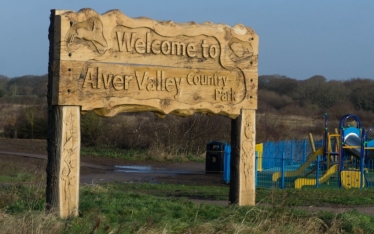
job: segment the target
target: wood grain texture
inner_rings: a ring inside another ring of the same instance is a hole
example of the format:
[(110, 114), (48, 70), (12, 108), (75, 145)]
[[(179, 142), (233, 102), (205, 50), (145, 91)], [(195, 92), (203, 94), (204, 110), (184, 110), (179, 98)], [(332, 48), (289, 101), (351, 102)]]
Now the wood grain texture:
[(242, 120), (241, 131), (241, 138), (240, 163), (239, 172), (240, 170), (239, 181), (240, 185), (239, 192), (239, 206), (243, 206), (248, 205), (255, 206), (255, 128), (255, 110), (247, 110), (243, 109), (241, 116)]
[(54, 62), (54, 57), (59, 56), (59, 52), (58, 45), (55, 44), (56, 38), (60, 38), (60, 18), (55, 16), (66, 11), (60, 11), (52, 10), (50, 19), (49, 38), (50, 42), (49, 55), (48, 78), (48, 127), (49, 125), (47, 146), (48, 154), (48, 161), (46, 170), (47, 174), (46, 199), (46, 209), (50, 212), (57, 212), (61, 218), (65, 218), (78, 215), (79, 195), (80, 154), (80, 106), (61, 106), (53, 105), (58, 96), (53, 94), (58, 93), (59, 73), (59, 64)]
[(193, 22), (182, 24), (176, 24), (172, 21), (164, 22), (155, 21), (147, 18), (130, 18), (117, 10), (100, 15), (91, 9), (84, 9), (78, 12), (62, 11), (58, 18), (60, 38), (55, 41), (54, 67), (59, 71), (54, 78), (60, 80), (55, 83), (54, 105), (80, 105), (83, 111), (93, 110), (99, 115), (112, 116), (120, 112), (141, 111), (153, 111), (162, 116), (169, 113), (183, 116), (190, 115), (196, 112), (225, 115), (231, 118), (237, 118), (242, 108), (257, 109), (257, 91), (258, 75), (257, 71), (258, 53), (258, 37), (253, 30), (242, 25), (231, 27), (221, 24), (204, 23), (200, 25)]
[(247, 110), (243, 109), (239, 117), (232, 121), (232, 133), (231, 144), (232, 144), (231, 161), (230, 190), (229, 199), (230, 203), (242, 206), (255, 205), (255, 110)]
[(61, 129), (61, 136), (60, 147), (61, 151), (60, 156), (60, 169), (58, 178), (59, 180), (59, 207), (60, 217), (65, 218), (78, 215), (79, 199), (79, 186), (80, 164), (80, 108), (77, 106), (65, 106), (61, 108), (62, 113), (60, 126), (56, 126)]

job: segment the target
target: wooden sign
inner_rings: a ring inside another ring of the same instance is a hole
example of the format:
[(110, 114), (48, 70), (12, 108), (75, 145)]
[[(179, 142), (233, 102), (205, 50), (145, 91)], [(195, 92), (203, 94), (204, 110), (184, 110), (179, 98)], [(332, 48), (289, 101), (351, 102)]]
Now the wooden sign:
[(161, 22), (145, 18), (129, 18), (116, 9), (101, 15), (90, 9), (84, 9), (79, 12), (52, 10), (49, 34), (50, 43), (49, 64), (48, 107), (49, 121), (46, 202), (49, 209), (56, 208), (62, 218), (78, 215), (79, 199), (80, 133), (80, 112), (93, 111), (102, 116), (112, 116), (120, 112), (153, 111), (161, 117), (169, 113), (185, 117), (196, 112), (210, 114), (219, 114), (233, 118), (232, 124), (231, 143), (232, 147), (231, 162), (230, 202), (242, 205), (255, 205), (255, 111), (257, 107), (257, 92), (258, 74), (257, 70), (258, 52), (258, 37), (253, 30), (242, 25), (231, 27), (221, 24), (204, 23), (200, 25), (195, 23), (176, 24), (171, 21)]
[(239, 114), (241, 109), (257, 109), (257, 84), (258, 38), (253, 30), (242, 25), (231, 27), (221, 24), (204, 23), (200, 25), (195, 23), (176, 24), (172, 21), (160, 22), (145, 18), (129, 18), (116, 9), (101, 15), (90, 9), (84, 9), (78, 12), (68, 11), (58, 11), (58, 19), (55, 23), (56, 30), (54, 52), (54, 66), (59, 72), (55, 74), (53, 105), (80, 105), (83, 112), (93, 110), (99, 115), (112, 116), (120, 112), (152, 111), (162, 116), (170, 113), (183, 116), (190, 115), (195, 112), (225, 115), (235, 119)]

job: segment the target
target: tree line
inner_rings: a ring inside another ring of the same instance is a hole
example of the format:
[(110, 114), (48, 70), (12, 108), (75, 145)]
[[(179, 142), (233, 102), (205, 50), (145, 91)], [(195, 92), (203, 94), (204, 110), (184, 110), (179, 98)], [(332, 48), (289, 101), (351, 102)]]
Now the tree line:
[[(42, 98), (47, 94), (48, 76), (47, 75), (37, 76), (28, 75), (19, 77), (9, 78), (5, 76), (0, 75), (0, 98), (5, 98), (25, 96), (32, 97), (32, 96)], [(6, 99), (10, 102), (12, 100)]]
[[(280, 110), (286, 107), (292, 106), (293, 107), (297, 106), (302, 108), (328, 110), (331, 108), (344, 106), (349, 109), (354, 110), (374, 111), (374, 96), (371, 94), (374, 89), (374, 80), (365, 78), (354, 78), (342, 81), (332, 80), (328, 81), (324, 76), (317, 75), (305, 80), (299, 80), (279, 75), (265, 75), (259, 76), (258, 87), (259, 111), (261, 112), (270, 107), (276, 110)], [(18, 97), (26, 97), (24, 101), (29, 100), (31, 96), (44, 98), (47, 92), (48, 79), (47, 75), (35, 76), (29, 75), (18, 77), (10, 78), (0, 75), (0, 98), (4, 98), (8, 101), (13, 101)], [(294, 113), (298, 115), (303, 113)]]
[[(358, 78), (343, 81), (329, 80), (322, 76), (314, 76), (305, 80), (298, 80), (278, 75), (259, 76), (258, 105), (256, 128), (256, 142), (306, 138), (307, 134), (311, 132), (317, 136), (321, 136), (323, 128), (323, 114), (328, 112), (331, 122), (336, 126), (339, 119), (345, 114), (354, 113), (369, 124), (374, 118), (374, 96), (370, 94), (374, 87), (374, 80)], [(181, 152), (187, 154), (196, 154), (205, 150), (205, 144), (211, 140), (230, 141), (231, 121), (228, 117), (216, 116), (211, 117), (197, 113), (188, 119), (169, 115), (164, 119), (160, 119), (151, 113), (123, 113), (111, 118), (103, 118), (91, 113), (81, 116), (82, 144), (89, 146), (99, 146), (116, 147), (130, 149), (150, 149), (154, 152), (162, 150), (166, 154)], [(48, 130), (47, 115), (47, 104), (46, 95), (48, 87), (47, 75), (41, 76), (26, 76), (11, 78), (0, 76), (0, 117), (0, 136), (7, 137), (14, 137), (16, 132), (17, 138), (33, 138), (46, 139)], [(299, 116), (308, 123), (297, 126), (289, 119), (285, 121), (290, 116)]]
[(330, 80), (329, 82), (324, 76), (317, 75), (305, 80), (297, 80), (285, 76), (275, 75), (259, 76), (259, 110), (264, 105), (279, 110), (288, 106), (296, 106), (308, 109), (318, 109), (327, 111), (334, 108), (342, 108), (353, 111), (355, 110), (374, 111), (374, 96), (371, 94), (374, 87), (374, 80), (361, 78), (354, 78), (343, 81)]

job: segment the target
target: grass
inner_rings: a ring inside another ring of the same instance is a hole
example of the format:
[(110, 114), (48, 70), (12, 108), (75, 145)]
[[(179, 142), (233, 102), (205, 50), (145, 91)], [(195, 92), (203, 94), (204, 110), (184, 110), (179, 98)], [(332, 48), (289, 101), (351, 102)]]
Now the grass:
[(15, 171), (15, 172), (10, 175), (0, 175), (0, 183), (7, 183), (22, 182), (26, 182), (31, 180), (32, 176), (32, 175), (28, 173), (18, 172)]
[(228, 206), (208, 204), (204, 203), (200, 204), (194, 203), (189, 199), (228, 200), (229, 186), (194, 186), (175, 184), (130, 183), (111, 183), (81, 187), (79, 217), (75, 217), (64, 220), (59, 219), (54, 213), (48, 214), (44, 213), (45, 197), (45, 177), (30, 170), (23, 170), (17, 165), (0, 163), (0, 179), (7, 184), (0, 184), (0, 229), (2, 233), (374, 233), (374, 216), (364, 214), (354, 211), (340, 213), (326, 212), (310, 213), (296, 208), (300, 206), (330, 206), (334, 207), (349, 206), (374, 206), (374, 189), (350, 189), (352, 190), (329, 188), (304, 188), (300, 190), (292, 189), (256, 189), (257, 207), (240, 207), (233, 205)]
[(126, 183), (118, 185), (121, 190), (126, 191), (141, 193), (158, 197), (168, 197), (184, 198), (195, 199), (218, 200), (227, 200), (229, 191), (229, 187), (221, 186), (194, 186), (190, 185), (170, 184), (164, 184), (142, 183)]
[[(338, 196), (335, 190), (317, 190), (320, 192), (297, 190), (257, 190), (257, 197), (264, 204), (269, 202), (270, 206), (240, 207), (233, 205), (225, 206), (206, 204), (197, 204), (188, 200), (201, 193), (200, 198), (212, 199), (216, 198), (221, 199), (221, 194), (227, 198), (228, 188), (218, 186), (193, 186), (158, 184), (107, 183), (109, 184), (85, 186), (80, 189), (80, 216), (64, 220), (58, 219), (54, 214), (43, 214), (44, 196), (44, 187), (17, 185), (7, 187), (7, 192), (0, 192), (0, 200), (5, 202), (0, 203), (0, 229), (10, 233), (144, 233), (343, 233), (374, 233), (374, 216), (365, 215), (355, 211), (336, 214), (329, 212), (310, 213), (295, 209), (290, 200), (297, 199), (296, 203), (305, 201), (305, 194), (311, 194), (314, 201), (321, 195), (328, 197)], [(373, 191), (358, 191), (348, 192), (341, 196), (346, 199), (362, 195), (366, 195)], [(336, 201), (327, 199), (326, 203)]]
[(112, 148), (108, 147), (109, 148), (97, 147), (81, 147), (81, 156), (92, 156), (112, 158), (116, 158), (123, 159), (131, 161), (139, 161), (146, 160), (157, 161), (180, 162), (205, 162), (205, 156), (197, 155), (187, 155), (179, 154), (171, 155), (164, 152), (159, 152), (161, 151), (155, 149), (155, 153), (151, 150), (128, 150), (116, 148)]
[(34, 175), (32, 170), (28, 170), (28, 168), (24, 168), (22, 165), (18, 165), (13, 163), (9, 163), (5, 161), (1, 160), (0, 161), (0, 183), (14, 183), (29, 182), (33, 179)]
[(112, 148), (92, 147), (82, 147), (81, 150), (81, 155), (84, 156), (94, 156), (101, 157), (114, 158), (118, 158), (130, 160), (143, 160), (145, 159), (144, 152), (140, 150), (124, 150), (117, 148)]
[(272, 199), (280, 200), (284, 200), (285, 205), (292, 207), (299, 206), (335, 206), (339, 205), (344, 206), (361, 206), (370, 205), (374, 206), (374, 188), (356, 189), (322, 188), (314, 189), (316, 188), (310, 188), (306, 189), (286, 189), (282, 190), (278, 189), (257, 189), (256, 194), (256, 198), (257, 202), (272, 203)]

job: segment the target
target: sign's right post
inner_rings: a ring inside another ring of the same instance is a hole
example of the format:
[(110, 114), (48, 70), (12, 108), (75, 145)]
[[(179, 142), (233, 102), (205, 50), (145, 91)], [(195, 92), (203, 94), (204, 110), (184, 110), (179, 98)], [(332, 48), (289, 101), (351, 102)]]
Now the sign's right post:
[(255, 206), (255, 128), (255, 110), (247, 109), (242, 109), (240, 114), (236, 119), (232, 120), (231, 141), (232, 146), (231, 159), (230, 191), (229, 200), (231, 204), (237, 204), (240, 206)]

